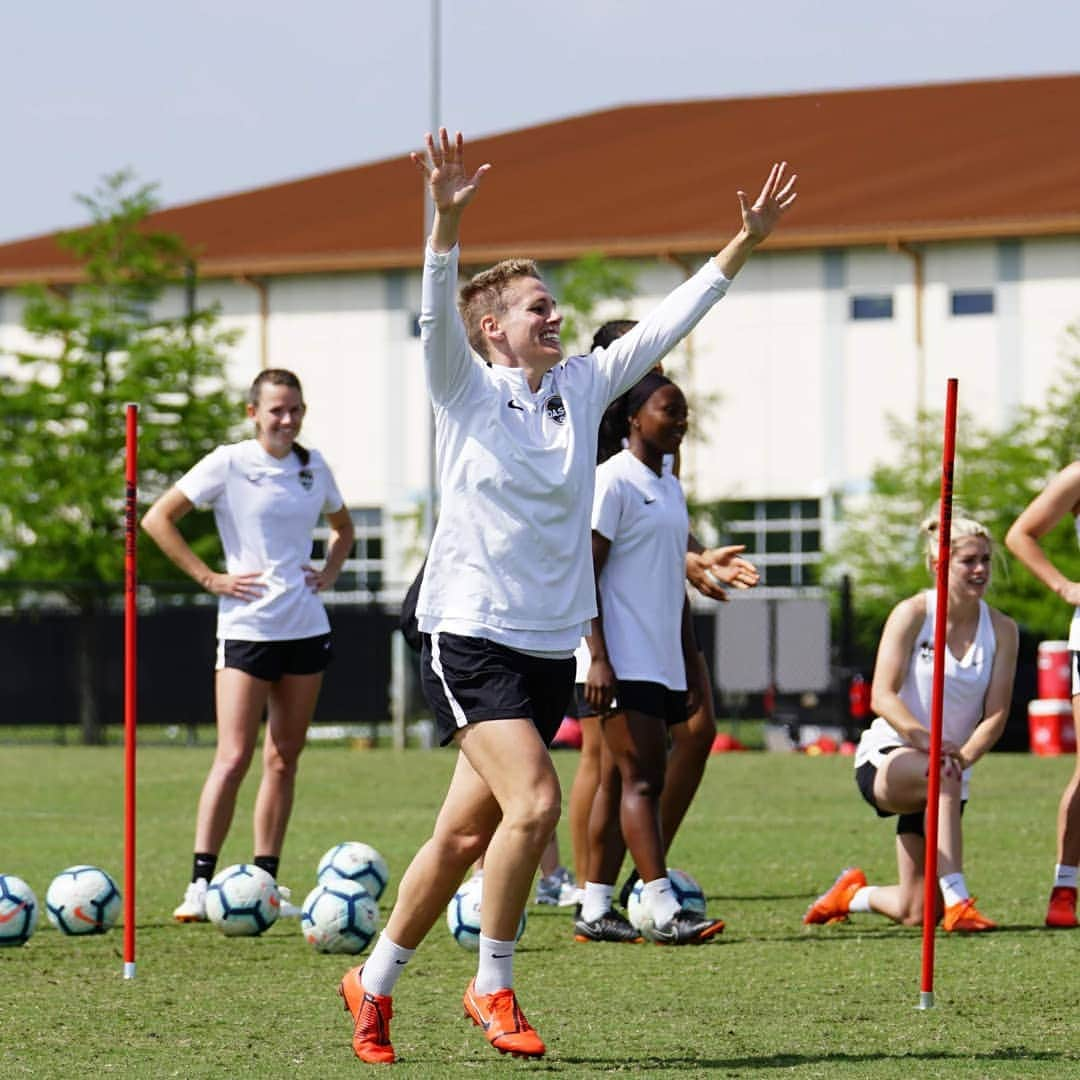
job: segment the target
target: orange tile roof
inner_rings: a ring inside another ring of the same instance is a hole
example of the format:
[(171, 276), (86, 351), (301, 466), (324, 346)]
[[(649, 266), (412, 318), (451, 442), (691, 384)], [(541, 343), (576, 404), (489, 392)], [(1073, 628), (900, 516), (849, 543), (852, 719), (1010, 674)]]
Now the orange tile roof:
[[(467, 146), (470, 163), (493, 162), (482, 193), (466, 220), (462, 241), (471, 264), (516, 253), (557, 260), (596, 249), (627, 256), (705, 252), (721, 246), (738, 223), (734, 190), (759, 183), (774, 157), (785, 156), (799, 172), (801, 199), (770, 246), (787, 249), (991, 237), (1080, 234), (1080, 142), (1074, 137), (1080, 112), (1080, 74), (1046, 77), (630, 106), (593, 113), (476, 140)], [(204, 278), (417, 266), (421, 244), (421, 181), (406, 157), (400, 157), (159, 211), (152, 219), (155, 227), (180, 233), (199, 253)], [(72, 280), (73, 268), (49, 234), (0, 246), (0, 286), (33, 279)]]

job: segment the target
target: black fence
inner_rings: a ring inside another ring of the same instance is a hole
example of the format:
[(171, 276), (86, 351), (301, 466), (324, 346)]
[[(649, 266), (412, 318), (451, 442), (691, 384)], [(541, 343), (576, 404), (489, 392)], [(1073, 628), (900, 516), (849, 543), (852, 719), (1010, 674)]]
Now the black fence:
[[(48, 725), (77, 732), (80, 722), (80, 616), (59, 611), (28, 610), (0, 615), (0, 722), (11, 736), (11, 726)], [(204, 605), (161, 608), (138, 616), (138, 687), (140, 723), (159, 725), (213, 724), (213, 688), (216, 606)], [(338, 606), (330, 611), (334, 637), (335, 661), (328, 670), (320, 697), (317, 720), (338, 723), (379, 723), (389, 716), (390, 640), (397, 616), (376, 608)], [(106, 611), (93, 615), (91, 690), (98, 703), (101, 722), (106, 725), (123, 723), (123, 620), (121, 612)]]

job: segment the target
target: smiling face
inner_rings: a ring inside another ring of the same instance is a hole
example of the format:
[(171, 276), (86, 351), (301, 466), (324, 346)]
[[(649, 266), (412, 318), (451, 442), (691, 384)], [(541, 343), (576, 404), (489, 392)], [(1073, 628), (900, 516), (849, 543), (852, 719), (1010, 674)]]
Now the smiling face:
[(487, 340), (489, 360), (517, 366), (550, 370), (563, 358), (560, 336), (562, 317), (558, 312), (555, 301), (545, 284), (536, 277), (515, 277), (502, 290), (500, 308), (483, 316), (479, 325)]
[(632, 444), (636, 440), (649, 449), (661, 455), (675, 453), (681, 443), (688, 427), (688, 405), (682, 392), (676, 385), (668, 383), (655, 390), (632, 417), (630, 423)]
[(985, 537), (976, 536), (959, 540), (952, 544), (949, 571), (949, 586), (950, 594), (957, 599), (966, 598), (981, 599), (989, 585), (991, 574), (991, 545)]
[(289, 454), (300, 431), (306, 409), (300, 390), (292, 386), (265, 382), (258, 387), (258, 394), (256, 402), (247, 406), (247, 415), (255, 421), (256, 438), (265, 450), (273, 456), (281, 458)]

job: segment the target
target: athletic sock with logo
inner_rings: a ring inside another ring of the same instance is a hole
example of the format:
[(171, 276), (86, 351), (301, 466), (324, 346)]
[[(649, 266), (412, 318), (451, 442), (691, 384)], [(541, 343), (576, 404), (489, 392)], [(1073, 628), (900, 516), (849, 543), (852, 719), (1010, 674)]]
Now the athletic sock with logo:
[(1055, 876), (1054, 887), (1062, 887), (1077, 888), (1078, 882), (1078, 867), (1059, 864), (1055, 864)]
[(216, 854), (198, 852), (194, 854), (191, 882), (195, 882), (201, 878), (209, 882), (214, 876), (218, 858)]
[(585, 885), (584, 896), (582, 903), (581, 918), (584, 922), (592, 922), (606, 914), (612, 907), (615, 886), (587, 881)]
[(405, 966), (415, 954), (416, 949), (406, 949), (397, 945), (383, 932), (379, 937), (368, 958), (364, 963), (361, 978), (362, 987), (369, 993), (382, 996), (392, 995), (394, 987)]
[(655, 926), (663, 926), (670, 922), (679, 909), (679, 903), (673, 891), (669, 877), (665, 876), (646, 883), (642, 886), (642, 902), (645, 911), (651, 913)]
[(940, 877), (939, 882), (945, 907), (948, 908), (969, 898), (970, 896), (963, 873), (959, 872)]
[(479, 963), (474, 987), (479, 995), (490, 994), (502, 988), (511, 988), (513, 984), (513, 960), (516, 942), (495, 940), (481, 934), (479, 938)]

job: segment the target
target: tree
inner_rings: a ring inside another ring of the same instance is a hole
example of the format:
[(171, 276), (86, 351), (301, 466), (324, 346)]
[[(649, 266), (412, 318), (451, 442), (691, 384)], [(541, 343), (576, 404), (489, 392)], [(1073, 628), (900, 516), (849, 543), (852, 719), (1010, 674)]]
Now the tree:
[[(590, 252), (563, 265), (553, 273), (552, 278), (555, 293), (563, 316), (562, 337), (567, 352), (585, 352), (596, 328), (594, 311), (601, 301), (616, 300), (626, 301), (633, 297), (636, 289), (636, 274), (626, 264), (612, 260), (600, 252)], [(610, 318), (623, 317), (611, 314)]]
[[(1042, 638), (1062, 638), (1067, 628), (1068, 610), (1028, 571), (1006, 555), (1002, 541), (1008, 527), (1049, 478), (1080, 452), (1080, 352), (1067, 365), (1043, 407), (1022, 409), (1012, 423), (1000, 431), (977, 423), (964, 413), (958, 421), (953, 503), (987, 526), (997, 543), (990, 601), (1013, 617), (1028, 634)], [(896, 462), (873, 469), (869, 496), (849, 507), (839, 544), (826, 563), (832, 572), (849, 572), (855, 580), (856, 634), (860, 646), (872, 655), (880, 629), (890, 609), (900, 599), (930, 584), (917, 532), (922, 517), (935, 512), (940, 492), (940, 452), (943, 428), (942, 414), (925, 414), (909, 425), (891, 419), (890, 433), (897, 450)], [(1045, 537), (1042, 544), (1055, 564), (1079, 568), (1073, 525), (1067, 520)], [(1080, 345), (1080, 335), (1074, 326), (1068, 332), (1069, 347)]]
[[(79, 614), (80, 721), (85, 742), (99, 742), (103, 735), (98, 705), (95, 619), (123, 584), (124, 403), (140, 403), (140, 492), (154, 495), (229, 435), (239, 414), (238, 403), (226, 384), (224, 351), (237, 337), (218, 328), (218, 311), (195, 304), (194, 260), (179, 236), (150, 230), (145, 219), (156, 207), (153, 185), (139, 185), (128, 171), (106, 176), (93, 194), (77, 197), (92, 219), (86, 228), (58, 236), (59, 245), (74, 256), (83, 270), (80, 282), (68, 291), (36, 286), (25, 288), (23, 322), (37, 349), (17, 354), (15, 368), (0, 378), (0, 403), (5, 421), (0, 431), (0, 548), (5, 560), (2, 576), (14, 582), (49, 583)], [(142, 545), (140, 577), (178, 577), (178, 573), (152, 545)], [(179, 316), (158, 311), (167, 287), (185, 285), (189, 309)], [(195, 522), (192, 544), (208, 555), (216, 541), (209, 522)]]

